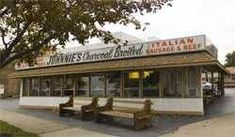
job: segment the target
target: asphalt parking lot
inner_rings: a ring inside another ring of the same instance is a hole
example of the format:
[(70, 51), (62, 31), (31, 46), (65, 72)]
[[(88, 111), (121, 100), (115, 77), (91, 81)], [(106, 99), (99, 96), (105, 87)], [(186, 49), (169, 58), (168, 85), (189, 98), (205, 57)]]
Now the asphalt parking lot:
[(19, 100), (10, 98), (11, 99), (0, 99), (0, 108), (9, 110), (40, 118), (47, 120), (55, 121), (63, 123), (70, 126), (80, 127), (84, 129), (117, 136), (130, 137), (144, 137), (142, 136), (154, 137), (169, 133), (176, 131), (179, 127), (199, 121), (204, 120), (215, 117), (230, 113), (235, 112), (235, 89), (225, 89), (225, 96), (216, 100), (215, 102), (206, 108), (206, 112), (205, 116), (156, 116), (153, 121), (153, 126), (150, 128), (145, 130), (137, 131), (130, 130), (129, 124), (132, 122), (125, 119), (117, 119), (118, 122), (112, 125), (104, 124), (98, 124), (92, 121), (82, 121), (76, 118), (66, 117), (59, 117), (57, 112), (49, 110), (28, 109), (24, 109), (20, 108), (18, 104)]

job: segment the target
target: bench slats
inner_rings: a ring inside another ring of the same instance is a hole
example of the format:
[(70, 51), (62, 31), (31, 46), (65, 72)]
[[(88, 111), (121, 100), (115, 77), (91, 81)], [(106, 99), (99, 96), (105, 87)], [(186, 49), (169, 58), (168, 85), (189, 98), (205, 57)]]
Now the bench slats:
[(63, 109), (67, 110), (80, 111), (81, 111), (81, 107), (64, 107)]
[(125, 112), (129, 113), (127, 112), (131, 113), (134, 113), (141, 110), (142, 109), (137, 108), (133, 108), (123, 107), (117, 106), (113, 106), (113, 110), (118, 111)]

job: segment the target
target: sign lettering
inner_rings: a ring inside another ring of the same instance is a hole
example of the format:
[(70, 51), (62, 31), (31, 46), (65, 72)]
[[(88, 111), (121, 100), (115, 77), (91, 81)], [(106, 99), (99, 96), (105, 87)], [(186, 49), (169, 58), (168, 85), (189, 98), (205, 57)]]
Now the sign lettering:
[(213, 49), (206, 46), (205, 35), (197, 35), (199, 36), (186, 37), (174, 39), (154, 41), (134, 44), (129, 44), (125, 46), (121, 46), (119, 45), (100, 49), (96, 49), (83, 51), (73, 52), (73, 51), (65, 53), (62, 51), (52, 55), (37, 58), (38, 63), (33, 66), (30, 66), (26, 63), (22, 63), (18, 66), (16, 66), (16, 69), (19, 70), (32, 68), (45, 67), (60, 65), (72, 64), (90, 62), (109, 60), (128, 58), (141, 57), (164, 54), (168, 54), (186, 52), (202, 50), (208, 50)]

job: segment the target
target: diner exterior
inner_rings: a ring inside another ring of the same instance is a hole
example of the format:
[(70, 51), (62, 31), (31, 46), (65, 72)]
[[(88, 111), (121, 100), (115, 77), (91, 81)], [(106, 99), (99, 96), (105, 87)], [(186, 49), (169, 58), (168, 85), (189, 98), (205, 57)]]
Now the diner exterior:
[(87, 46), (61, 50), (56, 53), (47, 54), (37, 59), (37, 64), (30, 66), (26, 63), (22, 63), (16, 66), (17, 71), (8, 77), (21, 80), (20, 103), (21, 107), (44, 108), (58, 108), (60, 103), (67, 102), (70, 96), (86, 98), (89, 97), (98, 96), (100, 101), (104, 102), (106, 98), (112, 96), (121, 100), (140, 100), (148, 98), (153, 102), (152, 108), (156, 113), (171, 114), (189, 114), (204, 115), (204, 104), (203, 100), (204, 96), (202, 86), (202, 75), (209, 72), (213, 76), (215, 73), (218, 77), (216, 84), (212, 79), (212, 85), (215, 83), (222, 97), (224, 93), (224, 75), (230, 73), (217, 61), (217, 48), (209, 41), (205, 35), (192, 36), (163, 40), (130, 43), (124, 46), (112, 44), (98, 44), (98, 46)]
[(232, 74), (227, 76), (225, 78), (225, 87), (230, 88), (231, 88), (235, 87), (235, 67), (226, 67), (226, 69)]

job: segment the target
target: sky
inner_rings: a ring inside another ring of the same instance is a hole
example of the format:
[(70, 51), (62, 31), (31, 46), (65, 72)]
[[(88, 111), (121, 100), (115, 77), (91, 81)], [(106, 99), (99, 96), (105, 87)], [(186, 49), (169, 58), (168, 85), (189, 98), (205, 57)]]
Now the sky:
[(180, 0), (173, 0), (172, 7), (166, 6), (161, 10), (154, 14), (146, 14), (143, 16), (136, 16), (142, 23), (149, 22), (150, 24), (145, 31), (137, 30), (131, 25), (126, 26), (114, 25), (106, 25), (104, 29), (114, 32), (120, 31), (146, 40), (149, 37), (155, 37), (161, 39), (177, 38), (177, 37), (197, 35), (200, 34), (206, 34), (207, 36), (214, 44), (218, 49), (218, 57), (219, 61), (223, 64), (225, 63), (225, 58), (226, 54), (235, 51), (235, 0)]

